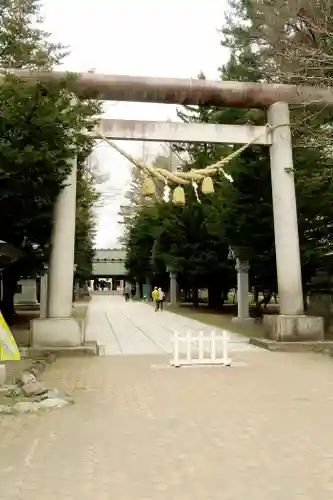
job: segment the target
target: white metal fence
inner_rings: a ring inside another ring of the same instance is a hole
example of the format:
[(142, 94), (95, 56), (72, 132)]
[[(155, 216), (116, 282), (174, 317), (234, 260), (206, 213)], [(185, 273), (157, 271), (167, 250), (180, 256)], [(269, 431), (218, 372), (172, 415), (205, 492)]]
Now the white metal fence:
[(224, 331), (220, 334), (217, 335), (215, 331), (213, 331), (209, 334), (204, 335), (204, 332), (194, 333), (188, 331), (185, 335), (181, 335), (177, 332), (174, 332), (173, 341), (173, 357), (170, 364), (175, 367), (179, 367), (185, 365), (205, 365), (220, 364), (226, 366), (231, 366), (231, 360), (228, 355), (228, 334)]

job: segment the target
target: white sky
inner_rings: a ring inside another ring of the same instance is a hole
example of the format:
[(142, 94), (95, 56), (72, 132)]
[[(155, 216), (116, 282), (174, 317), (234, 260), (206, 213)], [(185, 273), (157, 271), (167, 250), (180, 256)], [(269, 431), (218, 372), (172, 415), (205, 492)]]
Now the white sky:
[[(46, 29), (51, 33), (54, 40), (69, 46), (71, 53), (65, 64), (65, 69), (81, 72), (93, 69), (98, 73), (187, 78), (195, 78), (202, 70), (208, 79), (218, 79), (217, 68), (227, 61), (227, 53), (220, 45), (220, 36), (217, 30), (222, 27), (227, 0), (198, 0), (194, 3), (189, 0), (77, 0), (44, 0), (44, 12)], [(122, 225), (118, 224), (119, 217), (117, 215), (130, 179), (130, 164), (108, 146), (101, 146), (96, 149), (95, 157), (98, 161), (101, 171), (108, 174), (109, 178), (102, 186), (103, 193), (113, 195), (111, 200), (98, 210), (98, 234), (96, 242), (97, 247), (114, 247), (117, 243), (117, 239), (122, 233)], [(105, 115), (109, 118), (159, 120), (175, 119), (175, 106), (156, 104), (132, 103), (112, 103), (105, 103)], [(143, 156), (143, 142), (120, 142), (121, 146), (135, 156)], [(162, 145), (152, 143), (146, 143), (144, 152), (145, 158), (153, 156)]]

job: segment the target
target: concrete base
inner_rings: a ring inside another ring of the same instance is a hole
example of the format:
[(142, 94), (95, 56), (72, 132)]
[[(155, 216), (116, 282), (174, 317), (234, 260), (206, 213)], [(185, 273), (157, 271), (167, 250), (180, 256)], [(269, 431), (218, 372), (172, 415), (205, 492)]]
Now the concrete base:
[(272, 315), (264, 315), (263, 320), (263, 326), (268, 339), (281, 342), (282, 341), (292, 342), (303, 341), (324, 341), (324, 319), (320, 317), (302, 315), (298, 316)]
[(45, 319), (33, 319), (30, 324), (30, 344), (31, 348), (40, 347), (54, 348), (59, 347), (71, 347), (82, 346), (84, 342), (82, 324), (73, 318), (47, 318)]
[(251, 317), (243, 318), (237, 317), (232, 318), (232, 320), (233, 323), (237, 323), (246, 325), (250, 325), (255, 323), (255, 319)]
[(66, 347), (57, 346), (55, 347), (41, 347), (21, 348), (20, 350), (21, 358), (41, 358), (43, 359), (47, 356), (53, 355), (56, 357), (66, 357), (89, 356), (99, 356), (99, 347), (96, 342), (88, 342), (80, 346)]
[(266, 349), (273, 352), (313, 352), (333, 354), (333, 341), (307, 341), (289, 342), (277, 341), (261, 338), (250, 338), (249, 343), (254, 346)]
[(39, 303), (26, 303), (28, 304), (18, 303), (20, 304), (15, 304), (15, 310), (18, 311), (37, 311), (41, 308), (40, 307)]

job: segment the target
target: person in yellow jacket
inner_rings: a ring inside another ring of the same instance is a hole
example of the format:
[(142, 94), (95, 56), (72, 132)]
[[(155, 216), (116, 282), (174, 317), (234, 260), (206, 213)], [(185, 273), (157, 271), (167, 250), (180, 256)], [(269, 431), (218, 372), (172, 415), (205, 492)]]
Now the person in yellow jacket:
[(155, 306), (155, 311), (159, 310), (158, 309), (159, 303), (159, 291), (157, 287), (156, 286), (152, 292), (152, 298), (154, 302)]

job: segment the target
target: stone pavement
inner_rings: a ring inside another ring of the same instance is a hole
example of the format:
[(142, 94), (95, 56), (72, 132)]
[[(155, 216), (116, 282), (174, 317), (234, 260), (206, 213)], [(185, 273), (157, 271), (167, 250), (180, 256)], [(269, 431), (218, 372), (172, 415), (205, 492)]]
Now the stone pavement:
[(332, 425), (333, 403), (333, 367), (331, 358), (316, 354), (269, 353), (259, 350), (241, 353), (245, 363), (241, 368), (168, 368), (164, 356), (119, 356), (95, 358), (64, 358), (57, 361), (45, 378), (47, 385), (74, 393), (76, 402), (73, 406), (40, 415), (0, 418), (1, 431), (0, 452), (0, 498), (6, 500), (169, 500), (177, 499), (184, 500), (331, 500), (333, 496), (333, 442)]
[[(175, 330), (184, 335), (187, 331), (210, 333), (213, 328), (218, 333), (222, 333), (219, 329), (204, 324), (192, 319), (181, 316), (167, 311), (167, 307), (162, 311), (155, 312), (154, 308), (143, 302), (125, 302), (122, 296), (101, 295), (94, 295), (89, 307), (86, 335), (88, 341), (95, 341), (104, 348), (103, 350), (106, 355), (151, 354), (172, 354), (172, 337)], [(239, 334), (229, 333), (230, 350), (234, 352), (257, 349), (248, 344), (248, 340)]]
[[(0, 499), (13, 500), (192, 500), (331, 500), (333, 496), (333, 439), (332, 426), (333, 404), (333, 367), (331, 358), (315, 353), (274, 353), (254, 349), (235, 352), (240, 364), (230, 367), (170, 368), (167, 355), (115, 356), (71, 358), (59, 359), (44, 376), (45, 384), (73, 394), (76, 402), (72, 406), (42, 414), (0, 418)], [(123, 311), (119, 306), (117, 320), (119, 325), (127, 323), (121, 317)], [(147, 315), (153, 320), (147, 305)]]

